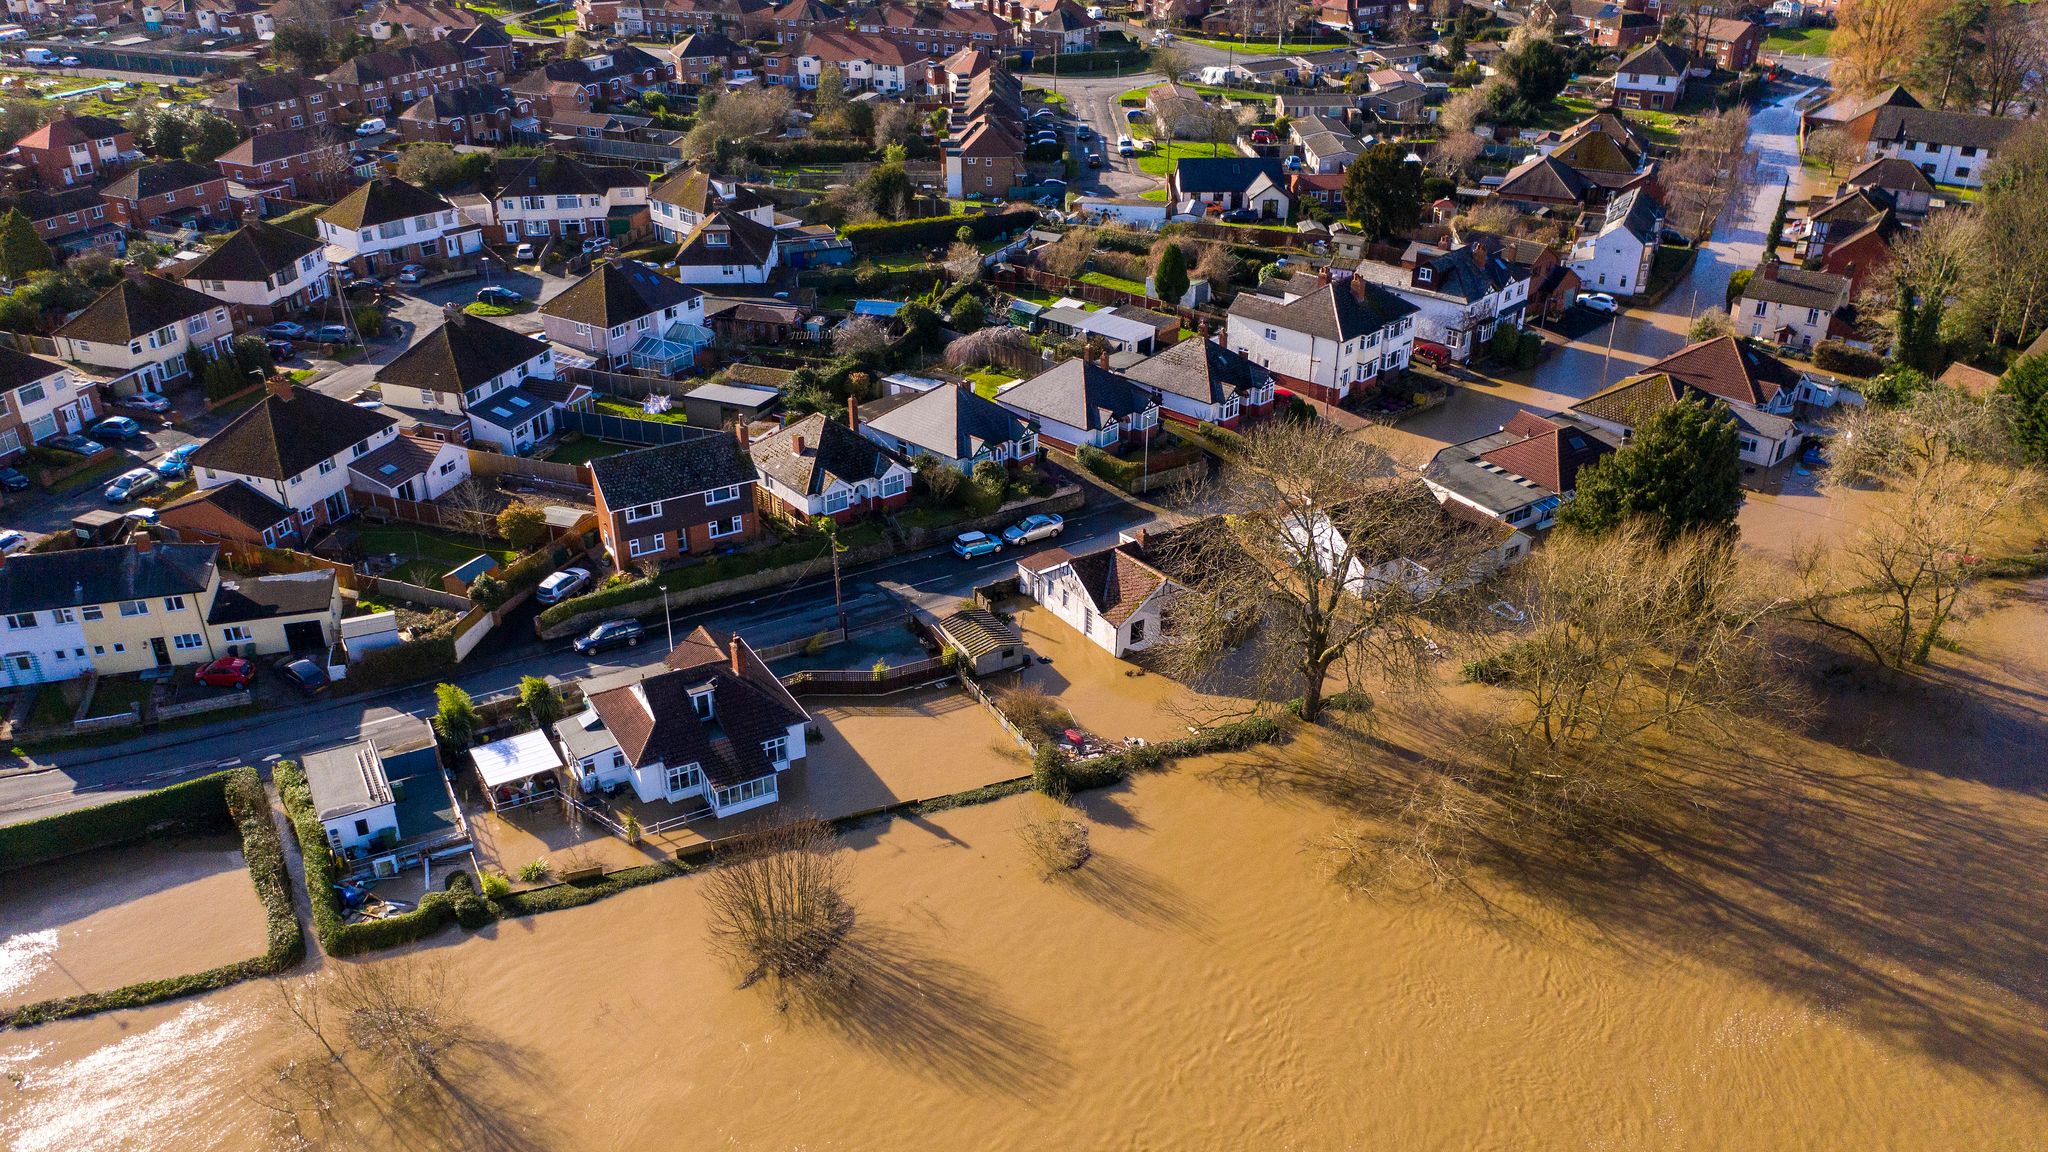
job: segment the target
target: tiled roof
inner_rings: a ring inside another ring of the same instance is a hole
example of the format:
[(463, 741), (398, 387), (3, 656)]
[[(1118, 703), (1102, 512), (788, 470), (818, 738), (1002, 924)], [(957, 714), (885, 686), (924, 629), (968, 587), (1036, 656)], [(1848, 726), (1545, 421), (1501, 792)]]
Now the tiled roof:
[(363, 184), (319, 215), (319, 219), (345, 229), (359, 229), (423, 215), (452, 210), (452, 205), (440, 196), (394, 178), (378, 177)]
[(1896, 157), (1882, 156), (1867, 162), (1850, 173), (1845, 182), (1850, 187), (1876, 187), (1895, 192), (1915, 192), (1931, 194), (1936, 190), (1933, 182), (1915, 163)]
[[(788, 728), (809, 718), (785, 696), (732, 672), (728, 663), (706, 663), (655, 674), (630, 685), (599, 692), (590, 697), (590, 704), (617, 739), (620, 750), (635, 767), (658, 762), (669, 767), (697, 763), (713, 787), (727, 787), (770, 774), (774, 770), (762, 747), (764, 742), (787, 734)], [(699, 719), (691, 694), (708, 686), (712, 693), (712, 718)]]
[(1134, 383), (1130, 378), (1087, 360), (1073, 358), (1004, 390), (996, 401), (1005, 408), (1088, 431), (1096, 431), (1141, 412), (1157, 403), (1150, 391)]
[(218, 552), (217, 545), (155, 543), (146, 551), (132, 544), (24, 553), (9, 558), (0, 568), (0, 615), (202, 592), (211, 581)]
[(1574, 490), (1577, 470), (1612, 451), (1613, 446), (1580, 427), (1523, 412), (1511, 419), (1505, 429), (1507, 433), (1524, 437), (1478, 454), (1478, 458), (1512, 473), (1525, 477), (1555, 492)]
[(639, 261), (617, 260), (601, 265), (541, 307), (542, 314), (606, 330), (699, 298), (701, 291), (662, 274), (656, 267)]
[(1623, 74), (1665, 77), (1681, 77), (1691, 67), (1691, 54), (1683, 48), (1659, 41), (1650, 41), (1624, 59), (1617, 70), (1617, 76)]
[(1141, 384), (1206, 403), (1220, 404), (1231, 397), (1271, 381), (1270, 372), (1215, 340), (1189, 338), (1132, 366), (1124, 374)]
[(276, 131), (259, 132), (220, 155), (216, 162), (251, 165), (288, 159), (324, 149), (340, 150), (343, 146), (338, 138), (321, 130), (301, 128)]
[(20, 352), (11, 347), (0, 345), (0, 392), (11, 391), (27, 384), (46, 379), (67, 370), (67, 366), (58, 362)]
[(1870, 134), (1871, 142), (1896, 143), (1914, 141), (1961, 147), (1996, 149), (2023, 122), (2018, 119), (1965, 112), (1888, 106), (1877, 111)]
[(797, 54), (815, 56), (824, 62), (837, 64), (855, 61), (868, 61), (880, 66), (901, 67), (930, 59), (930, 53), (899, 44), (878, 34), (867, 34), (851, 31), (830, 31), (814, 29), (808, 33)]
[[(896, 461), (889, 453), (836, 420), (817, 412), (754, 442), (748, 449), (758, 470), (788, 488), (806, 496), (817, 496), (837, 484), (851, 485), (864, 481), (878, 481)], [(800, 439), (802, 444), (801, 453), (794, 448)]]
[(1538, 155), (1509, 172), (1494, 192), (1495, 197), (1508, 199), (1582, 201), (1592, 182), (1574, 168), (1551, 155)]
[(88, 185), (55, 190), (34, 188), (21, 192), (15, 201), (15, 206), (34, 222), (72, 214), (81, 214), (81, 219), (85, 220), (84, 212), (103, 204), (99, 189)]
[(1572, 412), (1630, 429), (1640, 428), (1659, 412), (1683, 399), (1690, 398), (1717, 405), (1735, 419), (1738, 427), (1780, 440), (1794, 429), (1793, 420), (1746, 405), (1730, 405), (1717, 396), (1691, 388), (1670, 375), (1654, 371), (1626, 379), (1570, 407)]
[(427, 95), (401, 110), (401, 117), (412, 121), (465, 118), (476, 115), (495, 114), (516, 109), (518, 98), (506, 88), (493, 85), (472, 85), (457, 89), (442, 90)]
[(1850, 283), (1846, 277), (1824, 272), (1809, 272), (1799, 268), (1780, 266), (1774, 279), (1759, 273), (1753, 276), (1742, 294), (1745, 299), (1773, 302), (1795, 307), (1818, 309), (1827, 314), (1848, 304)]
[(1334, 283), (1286, 304), (1251, 292), (1240, 293), (1233, 301), (1228, 312), (1232, 315), (1342, 343), (1383, 328), (1420, 309), (1378, 285), (1363, 284), (1363, 300), (1350, 284)]
[(1070, 563), (1079, 581), (1093, 602), (1097, 614), (1114, 625), (1120, 625), (1142, 606), (1144, 601), (1168, 581), (1161, 572), (1140, 560), (1123, 544), (1072, 557)]
[(115, 137), (129, 131), (121, 121), (108, 117), (85, 115), (59, 118), (37, 128), (17, 141), (18, 146), (33, 149), (67, 148), (74, 144)]
[(271, 497), (242, 481), (237, 480), (229, 483), (198, 491), (163, 506), (159, 514), (169, 515), (180, 509), (201, 505), (209, 506), (249, 529), (254, 536), (293, 517), (292, 511)]
[(123, 344), (222, 305), (220, 300), (151, 274), (138, 277), (126, 276), (56, 332), (56, 336), (98, 343)]
[(864, 419), (868, 426), (899, 441), (956, 460), (969, 460), (998, 444), (1012, 442), (1030, 431), (1022, 419), (993, 402), (959, 387), (941, 387), (904, 399)]
[(1801, 374), (1774, 356), (1746, 344), (1730, 335), (1688, 346), (1645, 369), (1646, 373), (1664, 373), (1694, 389), (1734, 402), (1762, 408), (1781, 390), (1796, 388)]
[(480, 49), (446, 40), (430, 39), (361, 55), (344, 62), (320, 78), (329, 84), (368, 84), (434, 68), (487, 59)]
[[(773, 229), (737, 212), (720, 210), (703, 218), (682, 244), (674, 259), (679, 264), (722, 266), (726, 265), (762, 267), (766, 265), (775, 249), (776, 239)], [(712, 244), (711, 238), (722, 233), (728, 241), (722, 245)]]
[(193, 467), (284, 482), (395, 424), (391, 417), (300, 386), (292, 386), (289, 399), (270, 392), (202, 446), (190, 457)]
[(1202, 193), (1244, 192), (1259, 176), (1266, 176), (1276, 187), (1284, 184), (1285, 174), (1280, 160), (1272, 158), (1228, 157), (1183, 157), (1178, 160), (1175, 170), (1175, 182), (1181, 196), (1191, 196)]
[(550, 350), (547, 342), (458, 311), (376, 372), (376, 381), (447, 394), (461, 394), (532, 360)]
[(730, 433), (706, 431), (687, 440), (599, 458), (590, 464), (595, 486), (609, 508), (616, 510), (754, 481), (754, 466)]
[(395, 488), (412, 478), (425, 474), (439, 455), (442, 442), (430, 441), (408, 435), (399, 435), (384, 446), (350, 463), (350, 471), (386, 488)]
[(106, 185), (102, 190), (104, 195), (111, 198), (138, 200), (226, 179), (217, 168), (177, 160), (140, 165)]
[(184, 272), (186, 281), (262, 281), (294, 265), (303, 257), (321, 249), (320, 242), (308, 236), (258, 220), (252, 219), (219, 246)]

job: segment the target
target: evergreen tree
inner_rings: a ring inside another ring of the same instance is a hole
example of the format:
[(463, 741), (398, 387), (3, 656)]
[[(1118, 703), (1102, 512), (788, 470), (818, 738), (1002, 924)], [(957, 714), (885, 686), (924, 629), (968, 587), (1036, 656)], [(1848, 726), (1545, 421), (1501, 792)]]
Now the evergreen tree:
[(30, 272), (51, 268), (53, 261), (49, 247), (35, 234), (33, 223), (17, 209), (9, 209), (0, 219), (0, 274), (11, 280), (22, 278)]
[(986, 325), (986, 307), (981, 300), (970, 292), (961, 296), (954, 304), (948, 316), (948, 326), (957, 332), (964, 334), (979, 330)]
[(1666, 541), (1690, 529), (1732, 529), (1742, 500), (1739, 449), (1734, 418), (1725, 405), (1689, 398), (1663, 409), (1637, 429), (1630, 443), (1577, 473), (1575, 499), (1561, 508), (1557, 519), (1561, 527), (1596, 534), (1607, 532), (1632, 518), (1650, 521)]
[(1422, 164), (1407, 163), (1405, 147), (1389, 142), (1382, 142), (1369, 147), (1346, 172), (1345, 199), (1347, 210), (1369, 237), (1380, 238), (1414, 225), (1422, 208)]
[(1999, 391), (2011, 401), (2014, 438), (2026, 456), (2037, 461), (2048, 460), (2048, 355), (2025, 356), (2011, 366), (2000, 381)]
[(1179, 244), (1170, 243), (1165, 246), (1154, 269), (1153, 282), (1155, 296), (1170, 304), (1178, 305), (1189, 288), (1189, 280), (1184, 255)]

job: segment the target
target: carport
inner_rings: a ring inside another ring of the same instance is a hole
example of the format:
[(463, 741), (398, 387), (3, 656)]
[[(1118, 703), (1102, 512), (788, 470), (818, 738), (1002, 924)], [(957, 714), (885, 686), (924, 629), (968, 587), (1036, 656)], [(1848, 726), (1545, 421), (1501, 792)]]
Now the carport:
[(537, 729), (473, 748), (470, 755), (487, 800), (494, 811), (502, 812), (546, 800), (558, 793), (558, 771), (562, 766), (562, 759), (544, 731)]

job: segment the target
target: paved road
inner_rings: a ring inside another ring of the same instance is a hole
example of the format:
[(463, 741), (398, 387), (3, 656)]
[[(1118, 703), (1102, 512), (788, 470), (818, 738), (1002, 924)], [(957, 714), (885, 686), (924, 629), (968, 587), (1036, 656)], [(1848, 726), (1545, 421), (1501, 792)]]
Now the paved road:
[[(221, 764), (289, 758), (395, 729), (433, 711), (431, 689), (416, 686), (356, 699), (339, 699), (245, 721), (52, 755), (47, 761), (0, 774), (0, 824), (105, 801), (137, 789), (158, 787), (209, 771)], [(481, 700), (513, 692), (522, 676), (538, 675), (561, 681), (659, 663), (667, 649), (661, 642), (588, 660), (574, 653), (565, 642), (542, 644), (508, 624), (467, 663), (455, 682)], [(1016, 552), (968, 563), (944, 549), (934, 549), (849, 572), (843, 581), (848, 614), (855, 629), (892, 623), (901, 613), (878, 583), (885, 580), (947, 595), (965, 595), (975, 586), (1015, 570)], [(755, 644), (780, 643), (832, 627), (831, 579), (827, 576), (762, 595), (674, 614), (676, 636), (701, 623), (738, 631)], [(1119, 532), (1154, 519), (1144, 508), (1105, 498), (1068, 518), (1068, 532), (1057, 545), (1085, 549), (1114, 542)], [(664, 627), (656, 620), (650, 630), (663, 637)]]
[[(1099, 171), (1082, 166), (1073, 191), (1089, 195), (1134, 195), (1163, 186), (1163, 180), (1138, 171), (1136, 159), (1117, 156), (1115, 146), (1118, 136), (1127, 130), (1118, 99), (1120, 93), (1164, 80), (1158, 73), (1143, 72), (1117, 76), (1058, 79), (1057, 91), (1067, 99), (1068, 116), (1076, 122), (1086, 124), (1096, 136), (1085, 145), (1088, 152), (1103, 154), (1106, 166)], [(1055, 82), (1052, 77), (1030, 76), (1026, 85), (1051, 91)]]

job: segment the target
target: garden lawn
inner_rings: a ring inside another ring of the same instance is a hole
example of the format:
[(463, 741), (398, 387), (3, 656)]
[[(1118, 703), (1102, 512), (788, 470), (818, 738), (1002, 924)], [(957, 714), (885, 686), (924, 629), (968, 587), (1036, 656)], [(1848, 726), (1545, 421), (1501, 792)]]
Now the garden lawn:
[(1581, 97), (1559, 96), (1547, 106), (1537, 126), (1548, 129), (1562, 129), (1582, 121), (1598, 110), (1598, 106), (1592, 99)]
[[(655, 583), (669, 591), (680, 591), (828, 556), (827, 545), (822, 537), (806, 536), (710, 559), (664, 572)], [(841, 544), (850, 549), (859, 549), (880, 543), (887, 532), (879, 521), (871, 519), (842, 529), (839, 534)]]
[(993, 399), (997, 391), (1000, 387), (1017, 379), (1015, 375), (990, 367), (984, 367), (976, 371), (966, 374), (966, 378), (973, 383), (975, 393), (987, 399)]
[(1769, 31), (1762, 46), (1765, 51), (1783, 54), (1817, 56), (1828, 54), (1832, 33), (1830, 28), (1809, 28), (1799, 29), (1780, 28)]
[(575, 441), (558, 443), (544, 458), (550, 462), (577, 465), (586, 464), (593, 460), (629, 451), (634, 446), (609, 442), (588, 436)]
[(643, 410), (636, 404), (607, 397), (595, 401), (595, 407), (602, 412), (626, 418), (681, 424), (688, 424), (683, 412), (673, 410), (663, 413), (649, 413)]
[(1140, 194), (1140, 199), (1165, 203), (1168, 199), (1168, 191), (1163, 188), (1154, 188)]
[(450, 570), (481, 554), (490, 556), (501, 565), (511, 563), (518, 554), (499, 540), (481, 545), (475, 536), (451, 533), (414, 524), (394, 523), (385, 525), (365, 525), (357, 530), (360, 550), (367, 555), (397, 554), (401, 559), (398, 566), (402, 569), (421, 562), (439, 567), (440, 571)]
[(1270, 41), (1260, 41), (1182, 37), (1178, 43), (1196, 44), (1222, 51), (1231, 51), (1263, 55), (1287, 55), (1348, 46), (1349, 41), (1298, 41), (1287, 44)]
[(1153, 152), (1142, 152), (1137, 155), (1136, 162), (1140, 172), (1163, 178), (1175, 169), (1179, 159), (1186, 157), (1208, 157), (1233, 156), (1238, 153), (1222, 144), (1213, 142), (1163, 141)]
[(1145, 295), (1145, 285), (1139, 282), (1092, 270), (1085, 272), (1077, 278), (1080, 283), (1120, 290), (1138, 295)]
[(85, 487), (99, 484), (134, 465), (128, 457), (115, 456), (51, 485), (48, 490), (54, 494), (68, 493)]
[(1277, 100), (1274, 95), (1245, 89), (1197, 84), (1187, 86), (1200, 95), (1214, 97), (1224, 97), (1244, 102), (1248, 102), (1271, 105)]
[(145, 704), (151, 693), (151, 685), (132, 680), (102, 678), (98, 684), (89, 709), (90, 716), (97, 717), (116, 715), (138, 708)]

